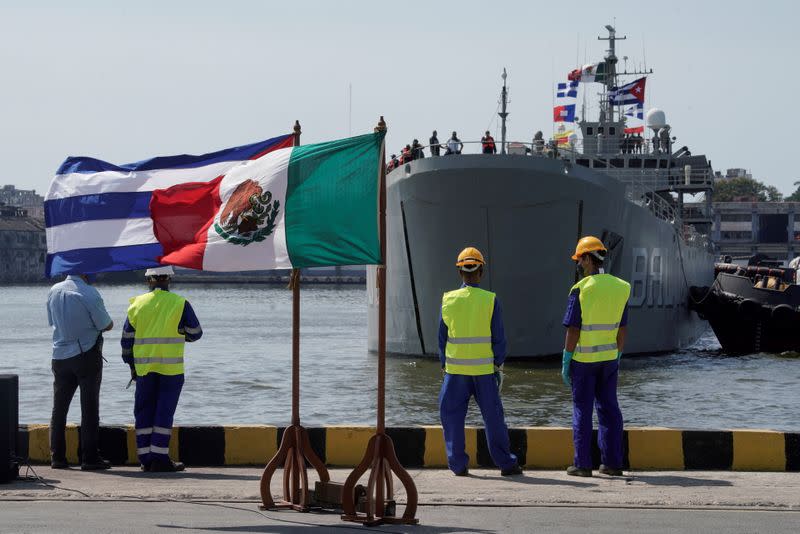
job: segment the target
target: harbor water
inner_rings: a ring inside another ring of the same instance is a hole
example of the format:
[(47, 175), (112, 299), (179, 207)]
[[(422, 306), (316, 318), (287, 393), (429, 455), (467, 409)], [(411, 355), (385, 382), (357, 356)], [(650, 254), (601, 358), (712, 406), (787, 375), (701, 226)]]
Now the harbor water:
[[(291, 416), (291, 292), (284, 287), (263, 285), (177, 285), (173, 289), (190, 300), (204, 328), (203, 340), (186, 346), (186, 381), (176, 415), (176, 424), (258, 424), (287, 425)], [(797, 431), (800, 427), (800, 354), (724, 356), (710, 330), (692, 349), (654, 356), (623, 358), (618, 392), (626, 426), (658, 426), (701, 429), (760, 428)], [(375, 425), (377, 356), (367, 351), (367, 296), (364, 287), (307, 286), (301, 290), (301, 420), (307, 426), (354, 424)], [(0, 372), (20, 375), (20, 423), (48, 423), (52, 404), (52, 375), (50, 369), (51, 332), (46, 315), (47, 286), (13, 286), (0, 288)], [(561, 382), (558, 362), (508, 362), (502, 395), (508, 423), (512, 426), (569, 426), (571, 418), (570, 390)], [(442, 375), (438, 359), (392, 356), (387, 361), (387, 425), (439, 424), (437, 401)], [(134, 388), (126, 389), (130, 372), (120, 358), (119, 339), (129, 298), (145, 291), (144, 285), (98, 286), (115, 324), (113, 330), (105, 334), (105, 363), (101, 396), (101, 424), (132, 424)], [(80, 412), (77, 395), (69, 414), (69, 421), (79, 422)], [(473, 403), (467, 424), (480, 425), (480, 414)]]

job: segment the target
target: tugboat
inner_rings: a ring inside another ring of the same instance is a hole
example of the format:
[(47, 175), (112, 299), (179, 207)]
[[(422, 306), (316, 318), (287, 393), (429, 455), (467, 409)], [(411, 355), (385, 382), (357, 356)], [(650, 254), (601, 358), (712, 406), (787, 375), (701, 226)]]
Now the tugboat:
[(800, 351), (800, 287), (797, 283), (795, 268), (782, 266), (780, 262), (759, 254), (750, 258), (746, 266), (735, 264), (728, 256), (721, 263), (715, 263), (715, 279), (711, 287), (692, 287), (693, 307), (700, 316), (707, 319), (720, 343), (724, 352), (732, 354), (746, 354), (764, 352)]

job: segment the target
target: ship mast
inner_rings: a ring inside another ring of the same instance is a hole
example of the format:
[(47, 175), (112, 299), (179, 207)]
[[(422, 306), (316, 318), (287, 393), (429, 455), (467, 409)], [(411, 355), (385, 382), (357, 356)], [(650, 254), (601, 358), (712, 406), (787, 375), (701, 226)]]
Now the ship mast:
[[(618, 81), (617, 79), (619, 75), (632, 75), (653, 74), (653, 68), (649, 69), (628, 71), (626, 66), (625, 71), (621, 73), (617, 72), (616, 66), (618, 59), (616, 55), (615, 44), (615, 40), (627, 40), (626, 36), (620, 37), (616, 37), (616, 31), (614, 27), (610, 25), (605, 26), (609, 33), (609, 37), (598, 37), (598, 40), (605, 40), (609, 41), (609, 47), (605, 56), (606, 72), (604, 82), (606, 89), (606, 95), (600, 102), (601, 116), (604, 116), (608, 122), (614, 122), (614, 106), (610, 104), (608, 95), (614, 87), (618, 86)], [(619, 120), (623, 118), (621, 110)]]
[(503, 80), (503, 85), (501, 93), (501, 112), (497, 114), (501, 117), (501, 154), (506, 154), (506, 119), (509, 113), (506, 111), (507, 107), (507, 90), (506, 81), (507, 75), (505, 67), (501, 76)]
[(608, 95), (613, 87), (617, 87), (617, 77), (616, 66), (618, 59), (615, 53), (615, 40), (627, 40), (626, 36), (617, 38), (615, 28), (609, 24), (605, 26), (609, 33), (609, 37), (598, 37), (598, 40), (605, 40), (609, 41), (609, 48), (605, 57), (605, 62), (606, 68), (605, 77), (606, 95), (601, 101), (601, 112), (606, 117), (608, 122), (614, 122), (614, 106), (609, 103)]

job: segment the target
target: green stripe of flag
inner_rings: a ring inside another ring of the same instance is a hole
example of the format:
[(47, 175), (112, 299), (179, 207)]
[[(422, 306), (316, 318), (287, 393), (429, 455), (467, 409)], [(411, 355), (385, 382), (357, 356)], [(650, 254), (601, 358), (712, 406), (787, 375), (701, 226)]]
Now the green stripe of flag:
[(294, 267), (376, 264), (381, 263), (379, 236), (379, 173), (382, 163), (380, 156), (385, 132), (370, 134), (330, 142), (293, 147), (289, 165), (285, 213), (287, 251)]

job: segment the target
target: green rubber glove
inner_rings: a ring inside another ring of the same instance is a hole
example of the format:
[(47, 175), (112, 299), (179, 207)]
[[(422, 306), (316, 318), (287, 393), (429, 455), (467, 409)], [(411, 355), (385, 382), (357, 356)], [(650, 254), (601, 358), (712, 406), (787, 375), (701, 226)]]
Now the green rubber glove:
[(619, 362), (621, 358), (622, 352), (620, 351), (618, 351), (617, 361)]
[(564, 349), (562, 355), (562, 368), (561, 373), (562, 379), (566, 386), (571, 386), (570, 369), (570, 363), (573, 356), (573, 352), (570, 352)]

